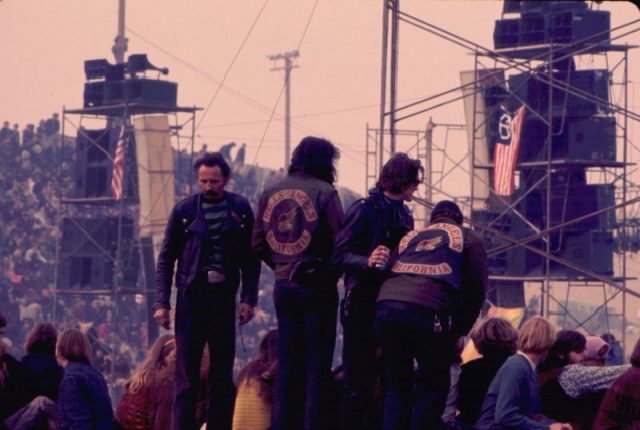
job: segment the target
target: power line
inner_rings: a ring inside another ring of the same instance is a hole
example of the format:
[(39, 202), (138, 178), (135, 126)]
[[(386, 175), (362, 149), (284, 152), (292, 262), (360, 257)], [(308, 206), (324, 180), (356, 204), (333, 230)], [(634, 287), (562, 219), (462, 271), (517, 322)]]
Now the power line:
[(253, 31), (262, 14), (270, 0), (265, 0), (263, 5), (253, 22), (241, 44), (228, 67), (219, 85), (211, 99), (200, 118), (195, 128), (196, 131), (206, 116), (211, 106), (217, 97), (226, 79), (239, 55)]

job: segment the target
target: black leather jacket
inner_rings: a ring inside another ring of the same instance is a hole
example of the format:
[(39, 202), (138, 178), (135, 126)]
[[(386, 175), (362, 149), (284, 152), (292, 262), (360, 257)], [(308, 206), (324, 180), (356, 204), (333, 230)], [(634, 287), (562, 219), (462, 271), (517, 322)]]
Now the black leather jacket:
[(339, 226), (344, 216), (340, 199), (334, 186), (322, 180), (303, 174), (294, 174), (286, 177), (281, 181), (263, 192), (260, 201), (257, 219), (253, 234), (253, 248), (272, 269), (277, 265), (285, 265), (302, 261), (318, 261), (327, 268)]
[(390, 201), (379, 188), (373, 188), (369, 193), (368, 197), (354, 202), (347, 212), (338, 236), (332, 258), (333, 263), (345, 272), (345, 289), (351, 299), (375, 302), (380, 284), (385, 279), (385, 272), (368, 266), (368, 257), (375, 248), (380, 245), (386, 246), (392, 251), (396, 248), (399, 241), (407, 232), (413, 230), (414, 220), (408, 207), (401, 202)]
[[(186, 290), (193, 282), (198, 272), (200, 260), (200, 252), (207, 239), (207, 225), (201, 210), (202, 193), (198, 193), (184, 199), (177, 203), (170, 214), (157, 264), (157, 291), (155, 308), (170, 309), (169, 301), (175, 262), (178, 262), (175, 280), (176, 286), (179, 292)], [(242, 284), (241, 301), (255, 306), (257, 299), (257, 290), (261, 263), (251, 250), (251, 233), (254, 222), (254, 216), (248, 201), (240, 195), (226, 191), (224, 197), (228, 203), (227, 216), (222, 225), (223, 257), (223, 265), (228, 283), (235, 288), (239, 287), (241, 271)]]

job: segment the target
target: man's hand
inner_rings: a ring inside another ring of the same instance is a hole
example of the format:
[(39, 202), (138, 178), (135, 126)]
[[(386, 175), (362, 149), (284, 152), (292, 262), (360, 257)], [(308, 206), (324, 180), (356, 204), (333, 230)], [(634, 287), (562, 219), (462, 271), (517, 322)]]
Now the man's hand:
[(549, 426), (549, 429), (552, 430), (573, 430), (573, 428), (570, 424), (566, 423), (554, 423)]
[(168, 309), (161, 309), (161, 308), (155, 310), (153, 317), (156, 323), (164, 328), (168, 330), (171, 326), (170, 317), (170, 310)]
[(238, 310), (238, 315), (239, 325), (243, 325), (247, 323), (253, 318), (254, 314), (254, 307), (246, 303), (241, 303)]
[(368, 259), (368, 266), (371, 268), (376, 268), (381, 269), (385, 267), (388, 262), (390, 255), (390, 249), (382, 245), (379, 245), (373, 250)]

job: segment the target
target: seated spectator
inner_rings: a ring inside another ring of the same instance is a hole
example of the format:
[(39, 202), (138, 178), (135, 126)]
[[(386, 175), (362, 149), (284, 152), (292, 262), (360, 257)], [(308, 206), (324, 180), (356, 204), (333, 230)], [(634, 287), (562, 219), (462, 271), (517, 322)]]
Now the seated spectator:
[(39, 323), (28, 333), (25, 345), (25, 349), (27, 353), (21, 361), (24, 366), (32, 371), (36, 382), (36, 394), (45, 396), (56, 402), (58, 398), (58, 394), (63, 372), (62, 367), (57, 363), (55, 352), (57, 337), (57, 331), (53, 325), (49, 323)]
[(605, 365), (609, 366), (612, 365), (619, 365), (623, 364), (623, 350), (620, 341), (617, 340), (614, 335), (610, 333), (605, 333), (601, 337), (604, 341), (610, 345), (610, 349), (605, 358)]
[[(34, 378), (31, 372), (6, 351), (6, 345), (0, 340), (0, 429), (20, 430), (37, 429), (55, 429), (55, 418), (56, 408), (54, 402), (44, 396), (36, 396), (33, 384)], [(4, 317), (0, 313), (0, 334), (4, 331), (6, 324)]]
[[(167, 360), (166, 367), (161, 368), (158, 372), (158, 376), (152, 381), (150, 418), (153, 430), (163, 430), (171, 428), (172, 416), (172, 406), (174, 399), (175, 376), (176, 368), (175, 354), (170, 354)], [(204, 352), (201, 363), (199, 390), (196, 408), (196, 423), (200, 426), (206, 422), (209, 385), (209, 375), (210, 359), (208, 347), (205, 346)]]
[(271, 424), (271, 409), (273, 384), (277, 370), (277, 352), (278, 330), (270, 330), (261, 341), (259, 348), (258, 356), (244, 367), (239, 375), (237, 384), (238, 388), (233, 419), (233, 430), (268, 430)]
[(58, 422), (60, 430), (85, 428), (97, 430), (113, 430), (113, 413), (106, 382), (103, 376), (95, 369), (90, 364), (91, 351), (88, 339), (79, 330), (70, 329), (63, 332), (58, 341), (56, 351), (58, 361), (64, 369), (58, 400)]
[(629, 365), (625, 365), (604, 367), (604, 362), (609, 346), (600, 337), (594, 336), (588, 336), (586, 339), (586, 346), (583, 359), (580, 363), (570, 364), (566, 366), (558, 376), (558, 382), (566, 394), (570, 397), (576, 399), (588, 394), (607, 389), (613, 382), (616, 378), (629, 369)]
[(117, 419), (124, 430), (153, 430), (153, 420), (151, 416), (151, 388), (160, 371), (169, 365), (169, 361), (175, 358), (175, 341), (173, 335), (165, 335), (158, 338), (151, 348), (145, 360), (136, 370), (133, 375), (125, 384), (125, 393), (121, 398), (116, 409), (116, 415)]
[(570, 422), (574, 430), (589, 428), (595, 414), (591, 414), (587, 411), (581, 410), (580, 407), (593, 401), (598, 402), (598, 400), (589, 398), (579, 399), (573, 399), (567, 395), (559, 383), (558, 378), (567, 365), (581, 363), (585, 356), (586, 342), (586, 337), (577, 331), (563, 330), (558, 333), (556, 341), (546, 357), (539, 367), (541, 386), (541, 397), (543, 404), (543, 411), (545, 415), (555, 420)]
[(571, 430), (571, 425), (564, 423), (555, 423), (548, 418), (540, 414), (540, 400), (538, 390), (538, 378), (535, 370), (538, 364), (552, 346), (556, 338), (556, 331), (552, 324), (545, 318), (535, 316), (524, 323), (518, 335), (517, 344), (518, 349), (517, 353), (507, 359), (494, 378), (490, 385), (480, 413), (480, 417), (475, 427), (479, 430), (497, 430), (506, 428), (539, 430)]
[(501, 318), (490, 318), (481, 324), (479, 328), (471, 333), (471, 337), (478, 351), (482, 357), (462, 365), (460, 379), (458, 385), (458, 407), (459, 413), (457, 421), (468, 427), (473, 426), (478, 419), (488, 388), (497, 372), (507, 359), (515, 353), (518, 333), (511, 323)]
[(630, 359), (632, 367), (618, 378), (607, 391), (599, 410), (593, 428), (595, 430), (627, 430), (640, 429), (640, 340), (638, 340), (631, 355)]

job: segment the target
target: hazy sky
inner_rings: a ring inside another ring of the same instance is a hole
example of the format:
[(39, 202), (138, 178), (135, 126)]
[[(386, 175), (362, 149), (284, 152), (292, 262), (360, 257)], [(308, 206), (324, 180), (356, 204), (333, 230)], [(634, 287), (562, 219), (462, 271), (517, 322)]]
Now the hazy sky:
[[(339, 168), (339, 184), (364, 192), (366, 123), (375, 128), (379, 125), (381, 30), (382, 0), (241, 0), (237, 1), (199, 0), (170, 1), (132, 0), (127, 2), (128, 53), (147, 53), (153, 64), (171, 69), (168, 79), (179, 83), (178, 95), (179, 105), (210, 107), (205, 116), (199, 115), (196, 146), (206, 142), (212, 150), (229, 141), (247, 142), (247, 160), (268, 167), (282, 167), (284, 156), (284, 98), (276, 105), (283, 83), (283, 72), (271, 70), (274, 64), (265, 56), (301, 48), (292, 75), (292, 145), (308, 134), (319, 134), (336, 142), (343, 153)], [(0, 51), (3, 57), (0, 84), (0, 119), (23, 125), (44, 118), (61, 109), (81, 107), (84, 79), (83, 60), (95, 58), (113, 59), (111, 49), (117, 30), (117, 0), (1, 0), (0, 5)], [(468, 51), (440, 38), (401, 23), (399, 99), (403, 101), (415, 100), (458, 86), (460, 71), (473, 68), (473, 57)], [(449, 1), (405, 0), (400, 3), (402, 10), (489, 48), (493, 47), (492, 35), (495, 20), (500, 18), (503, 3), (495, 1)], [(423, 129), (429, 116), (439, 123), (464, 123), (462, 104), (458, 102), (401, 123), (400, 128)], [(599, 7), (612, 11), (612, 26), (640, 18), (637, 8), (629, 2), (605, 2)], [(466, 152), (466, 135), (459, 133), (451, 136), (450, 146)], [(632, 82), (640, 71), (640, 54), (632, 50), (630, 67)], [(640, 35), (636, 33), (618, 42), (640, 44)], [(228, 69), (225, 87), (212, 99)], [(268, 120), (275, 106), (276, 115), (267, 128)]]

